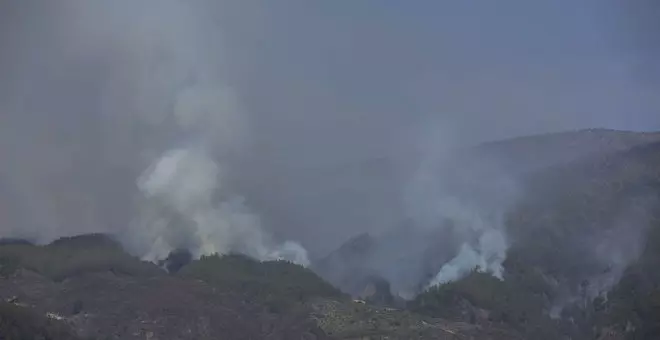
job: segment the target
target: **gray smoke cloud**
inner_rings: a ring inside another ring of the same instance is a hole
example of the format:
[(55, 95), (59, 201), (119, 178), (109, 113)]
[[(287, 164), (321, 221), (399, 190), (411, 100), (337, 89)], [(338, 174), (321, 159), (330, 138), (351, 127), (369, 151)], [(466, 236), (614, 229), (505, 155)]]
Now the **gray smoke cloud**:
[[(200, 10), (191, 5), (177, 2), (161, 3), (156, 11), (150, 10), (147, 15), (135, 18), (139, 26), (136, 33), (144, 33), (133, 52), (138, 53), (138, 60), (146, 55), (146, 67), (131, 78), (140, 84), (138, 96), (147, 91), (148, 105), (155, 105), (156, 113), (146, 108), (152, 122), (166, 121), (171, 116), (175, 126), (187, 140), (184, 146), (177, 146), (163, 152), (137, 180), (138, 189), (148, 200), (142, 204), (149, 205), (153, 202), (160, 209), (171, 210), (178, 218), (168, 218), (161, 214), (154, 214), (153, 207), (139, 207), (141, 217), (130, 226), (124, 238), (143, 258), (154, 261), (164, 259), (171, 251), (181, 248), (190, 250), (196, 256), (238, 251), (262, 260), (285, 259), (305, 265), (309, 263), (305, 249), (296, 243), (288, 241), (281, 246), (274, 246), (270, 236), (262, 229), (260, 219), (246, 207), (241, 198), (226, 188), (226, 170), (222, 162), (236, 152), (242, 150), (249, 133), (246, 120), (233, 90), (224, 83), (222, 74), (209, 58), (215, 54), (206, 51), (208, 47), (203, 39), (205, 22)], [(164, 58), (163, 64), (153, 68), (148, 64), (159, 62), (151, 58)], [(119, 39), (130, 39), (130, 31)], [(185, 85), (186, 77), (191, 84)]]
[[(415, 228), (437, 230), (456, 247), (448, 247), (447, 265), (431, 279), (440, 283), (460, 276), (466, 268), (478, 266), (497, 275), (510, 238), (502, 229), (502, 214), (517, 199), (515, 194), (500, 196), (494, 192), (515, 193), (519, 188), (498, 171), (499, 180), (478, 199), (464, 193), (476, 188), (472, 181), (493, 176), (488, 173), (464, 174), (443, 155), (456, 148), (511, 136), (590, 127), (651, 130), (660, 128), (657, 85), (640, 82), (634, 67), (650, 49), (622, 44), (609, 38), (642, 32), (625, 21), (634, 13), (611, 1), (556, 1), (539, 4), (520, 0), (410, 3), (379, 1), (353, 2), (271, 1), (165, 1), (5, 0), (0, 7), (0, 236), (28, 237), (44, 243), (61, 236), (97, 231), (124, 235), (127, 246), (139, 255), (155, 260), (174, 247), (188, 247), (200, 254), (238, 249), (260, 258), (285, 257), (304, 263), (303, 245), (311, 258), (321, 257), (360, 231), (382, 234), (411, 217)], [(395, 278), (403, 265), (388, 265), (384, 255), (376, 267)], [(420, 268), (399, 289), (408, 291), (423, 274)], [(462, 221), (445, 234), (439, 218)], [(415, 249), (417, 241), (391, 247), (389, 253)], [(442, 177), (443, 166), (462, 175)]]
[[(646, 246), (646, 237), (653, 222), (653, 218), (650, 213), (658, 205), (658, 197), (654, 194), (643, 193), (629, 198), (620, 203), (615, 218), (599, 226), (600, 231), (577, 237), (577, 248), (582, 249), (581, 257), (574, 262), (582, 266), (583, 272), (582, 281), (577, 284), (570, 284), (560, 287), (560, 292), (549, 311), (549, 315), (554, 318), (558, 318), (566, 307), (576, 304), (585, 305), (598, 297), (607, 298), (607, 294), (617, 285), (628, 267), (639, 259)], [(561, 283), (554, 282), (558, 287)]]
[[(105, 123), (114, 122), (107, 141), (102, 141), (98, 156), (87, 161), (119, 162), (134, 174), (144, 165), (142, 174), (132, 179), (138, 190), (119, 193), (125, 198), (135, 196), (126, 227), (106, 230), (100, 216), (92, 216), (78, 232), (101, 230), (118, 234), (132, 252), (148, 260), (162, 260), (173, 250), (181, 248), (190, 250), (195, 256), (239, 251), (260, 259), (285, 259), (305, 265), (309, 262), (304, 248), (291, 240), (278, 246), (269, 234), (263, 230), (260, 219), (227, 184), (228, 162), (238, 153), (246, 151), (246, 143), (250, 134), (246, 114), (241, 111), (238, 95), (225, 81), (222, 64), (222, 44), (206, 31), (210, 21), (204, 16), (203, 7), (177, 1), (111, 2), (66, 1), (52, 7), (49, 15), (55, 15), (52, 34), (61, 39), (56, 47), (63, 50), (51, 59), (75, 70), (79, 63), (91, 63), (90, 70), (107, 67), (101, 78), (92, 80), (98, 83), (91, 109), (103, 116), (98, 128), (106, 128)], [(28, 235), (44, 241), (76, 231), (52, 229), (64, 226), (52, 218), (64, 212), (36, 209), (44, 218), (35, 230), (25, 230)], [(91, 179), (80, 198), (102, 184), (102, 177)], [(112, 177), (110, 169), (72, 169), (76, 174), (96, 170)], [(74, 188), (56, 188), (55, 194), (69, 194)], [(54, 196), (47, 196), (29, 203), (50, 200)], [(104, 207), (91, 206), (91, 214)], [(79, 215), (87, 214), (81, 205)], [(64, 168), (61, 175), (66, 176), (69, 169)], [(95, 166), (78, 162), (78, 166)], [(134, 140), (144, 134), (145, 140)]]
[[(438, 153), (430, 153), (409, 184), (406, 198), (407, 214), (417, 227), (451, 229), (444, 232), (445, 237), (451, 236), (455, 249), (453, 256), (444, 264), (427, 285), (432, 286), (457, 280), (476, 269), (493, 275), (502, 280), (504, 270), (503, 265), (509, 245), (505, 222), (506, 215), (515, 204), (520, 192), (519, 184), (507, 174), (497, 160), (474, 152), (462, 157), (455, 152), (438, 157)], [(450, 221), (449, 228), (438, 221)]]

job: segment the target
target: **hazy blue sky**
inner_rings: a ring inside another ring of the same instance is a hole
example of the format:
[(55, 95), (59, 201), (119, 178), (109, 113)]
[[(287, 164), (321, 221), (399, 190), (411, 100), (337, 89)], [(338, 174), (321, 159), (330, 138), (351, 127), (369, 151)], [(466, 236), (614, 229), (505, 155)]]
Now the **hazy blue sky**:
[[(344, 124), (347, 132), (351, 131), (350, 121), (359, 117), (383, 121), (371, 130), (392, 138), (392, 128), (432, 123), (447, 126), (467, 141), (580, 127), (604, 127), (636, 129), (658, 129), (660, 121), (652, 90), (635, 78), (633, 71), (637, 51), (626, 47), (619, 40), (623, 26), (619, 15), (624, 9), (609, 1), (556, 1), (536, 2), (510, 0), (497, 2), (477, 1), (415, 1), (312, 2), (292, 1), (265, 6), (259, 20), (262, 29), (252, 37), (238, 36), (247, 54), (239, 56), (252, 72), (242, 79), (254, 87), (261, 100), (255, 101), (270, 108), (290, 112), (291, 119), (297, 119), (296, 113), (315, 117), (310, 124), (319, 126), (306, 132), (318, 138), (335, 131), (327, 125)], [(367, 132), (368, 124), (355, 124), (358, 135)], [(286, 84), (277, 88), (273, 83)]]
[[(249, 121), (251, 146), (237, 180), (269, 224), (286, 235), (303, 232), (299, 237), (310, 244), (320, 240), (332, 244), (355, 232), (397, 223), (398, 190), (406, 184), (371, 182), (349, 165), (380, 157), (411, 170), (418, 166), (416, 150), (439, 152), (449, 146), (527, 134), (591, 127), (648, 130), (660, 129), (658, 84), (643, 76), (657, 65), (646, 48), (655, 42), (655, 26), (634, 25), (658, 21), (645, 7), (637, 8), (616, 0), (498, 0), (425, 1), (379, 0), (346, 1), (266, 0), (189, 1), (195, 21), (156, 1), (87, 1), (3, 0), (0, 4), (0, 179), (8, 200), (19, 207), (11, 210), (37, 229), (52, 223), (69, 232), (112, 228), (131, 219), (129, 196), (141, 167), (134, 162), (148, 151), (158, 153), (186, 139), (158, 126), (142, 131), (136, 113), (169, 111), (172, 99), (136, 95), (143, 85), (147, 94), (165, 92), (183, 84), (161, 84), (158, 79), (138, 78), (142, 71), (160, 63), (158, 49), (177, 51), (199, 48), (213, 73), (238, 94), (242, 113)], [(136, 35), (129, 28), (160, 19), (163, 33), (142, 44), (130, 45)], [(52, 198), (66, 191), (77, 192), (66, 200)]]

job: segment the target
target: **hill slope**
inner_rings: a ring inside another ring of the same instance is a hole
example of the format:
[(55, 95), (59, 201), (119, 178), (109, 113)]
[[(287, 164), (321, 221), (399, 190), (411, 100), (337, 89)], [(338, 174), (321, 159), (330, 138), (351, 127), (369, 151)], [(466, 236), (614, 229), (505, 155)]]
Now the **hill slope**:
[(51, 339), (216, 339), (530, 339), (657, 339), (660, 335), (660, 195), (660, 135), (597, 130), (585, 131), (530, 137), (486, 144), (474, 149), (461, 151), (451, 164), (458, 165), (459, 180), (453, 182), (463, 194), (497, 199), (502, 193), (492, 189), (482, 191), (502, 174), (513, 177), (522, 189), (521, 195), (503, 216), (508, 245), (503, 281), (475, 270), (464, 278), (426, 291), (406, 304), (388, 295), (391, 285), (384, 277), (406, 277), (392, 290), (421, 289), (456, 250), (455, 235), (446, 233), (457, 221), (437, 221), (439, 228), (419, 229), (410, 221), (383, 235), (358, 235), (312, 268), (348, 293), (370, 296), (372, 304), (352, 300), (308, 269), (284, 262), (258, 262), (239, 255), (211, 256), (188, 263), (188, 257), (177, 264), (177, 271), (170, 274), (154, 264), (142, 262), (125, 253), (119, 244), (107, 235), (87, 235), (61, 239), (43, 247), (13, 239), (0, 242), (0, 299), (0, 337), (23, 333), (27, 327)]
[(490, 321), (497, 320), (517, 329), (528, 337), (540, 339), (629, 339), (654, 339), (658, 337), (660, 278), (656, 273), (660, 258), (660, 160), (660, 143), (654, 142), (619, 151), (600, 153), (539, 169), (525, 176), (523, 196), (507, 215), (506, 228), (510, 243), (503, 282), (476, 272), (461, 280), (433, 289), (418, 297), (411, 306), (414, 310), (432, 315), (461, 319), (474, 319), (479, 309), (488, 312)]
[[(287, 262), (258, 262), (240, 255), (212, 256), (192, 262), (174, 274), (168, 274), (154, 265), (142, 262), (126, 254), (111, 240), (102, 235), (87, 235), (57, 241), (45, 246), (12, 243), (0, 246), (0, 298), (24, 315), (48, 316), (71, 333), (63, 333), (87, 339), (361, 339), (365, 337), (395, 339), (459, 339), (475, 336), (480, 339), (514, 339), (515, 332), (425, 317), (404, 311), (369, 306), (351, 300), (307, 269)], [(0, 337), (6, 336), (11, 329), (0, 324)], [(70, 339), (65, 336), (52, 339)], [(92, 250), (98, 250), (92, 257)]]
[[(653, 266), (659, 264), (660, 234), (660, 134), (622, 132), (606, 130), (587, 130), (560, 134), (526, 137), (482, 145), (475, 149), (465, 150), (448, 164), (458, 169), (458, 181), (452, 182), (470, 195), (483, 193), (479, 189), (502, 175), (514, 178), (521, 191), (519, 197), (506, 213), (504, 224), (509, 245), (503, 282), (475, 272), (463, 279), (429, 291), (412, 302), (410, 308), (423, 314), (481, 324), (505, 324), (518, 330), (528, 337), (544, 339), (590, 339), (608, 334), (617, 339), (653, 332), (653, 318), (658, 317), (655, 287), (660, 287), (660, 281)], [(372, 265), (372, 257), (378, 257), (379, 246), (390, 244), (417, 259), (413, 264), (427, 263), (426, 272), (437, 273), (442, 265), (442, 249), (447, 249), (451, 235), (445, 233), (434, 238), (427, 230), (403, 225), (404, 232), (358, 238), (370, 242), (349, 242), (321, 262), (323, 275), (344, 288), (361, 281), (360, 272), (382, 270)], [(430, 241), (414, 243), (418, 247), (406, 247), (401, 236), (408, 233)]]

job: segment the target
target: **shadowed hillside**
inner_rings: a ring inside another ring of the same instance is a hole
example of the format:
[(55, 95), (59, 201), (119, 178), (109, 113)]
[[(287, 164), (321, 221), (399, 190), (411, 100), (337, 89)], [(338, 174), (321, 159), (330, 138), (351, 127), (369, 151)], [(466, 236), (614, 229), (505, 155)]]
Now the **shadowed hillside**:
[[(654, 235), (660, 234), (660, 151), (659, 134), (623, 132), (607, 130), (586, 130), (576, 132), (526, 137), (486, 144), (457, 156), (461, 166), (495, 164), (496, 174), (513, 174), (522, 189), (521, 196), (506, 214), (505, 224), (509, 243), (503, 282), (487, 274), (475, 272), (461, 280), (430, 289), (409, 304), (410, 308), (422, 314), (485, 325), (509, 325), (529, 337), (543, 339), (588, 339), (609, 336), (618, 339), (634, 336), (650, 339), (648, 333), (654, 331), (655, 290), (660, 284), (652, 265), (660, 263), (656, 250), (660, 248), (660, 241)], [(321, 262), (320, 271), (329, 279), (349, 291), (360, 292), (361, 288), (347, 288), (359, 283), (364, 268), (379, 271), (371, 263), (382, 245), (389, 244), (406, 250), (404, 233), (391, 239), (384, 235), (358, 237), (337, 250)], [(409, 227), (406, 232), (431, 241), (416, 242), (411, 256), (431, 264), (426, 269), (430, 276), (439, 270), (443, 262), (430, 262), (442, 258), (442, 249), (448, 249), (447, 234), (434, 238), (424, 231)], [(479, 175), (469, 179), (477, 182), (492, 180), (493, 172), (483, 169), (461, 171)], [(436, 253), (425, 253), (418, 247), (424, 244)], [(484, 152), (488, 161), (473, 158)]]
[[(0, 240), (0, 297), (6, 302), (0, 306), (0, 335), (26, 338), (28, 329), (50, 339), (216, 339), (438, 339), (656, 339), (660, 333), (660, 275), (656, 274), (660, 259), (660, 142), (643, 143), (655, 140), (657, 134), (637, 134), (590, 130), (579, 132), (518, 139), (484, 145), (474, 155), (491, 150), (490, 156), (509, 154), (507, 168), (520, 161), (522, 195), (505, 215), (504, 224), (509, 242), (502, 280), (476, 269), (457, 280), (422, 291), (457, 248), (449, 231), (457, 225), (450, 219), (437, 222), (441, 228), (416, 229), (412, 220), (382, 235), (360, 234), (311, 267), (315, 271), (283, 261), (259, 262), (242, 255), (207, 256), (194, 261), (186, 251), (176, 251), (160, 266), (131, 257), (110, 235), (94, 234), (59, 239), (48, 245), (35, 245), (19, 239)], [(571, 157), (556, 158), (553, 164), (535, 164), (529, 155), (583, 143), (593, 143)], [(424, 292), (406, 302), (391, 293), (404, 288)], [(366, 301), (353, 301), (338, 289), (362, 297)], [(385, 277), (406, 277), (394, 287)], [(471, 178), (477, 182), (492, 180), (488, 176)]]
[[(162, 269), (152, 264), (143, 262), (127, 254), (110, 238), (104, 235), (83, 235), (58, 240), (49, 245), (41, 246), (12, 242), (0, 246), (0, 298), (6, 301), (7, 314), (16, 320), (0, 316), (0, 338), (6, 338), (11, 334), (33, 334), (47, 332), (55, 334), (44, 339), (174, 339), (361, 339), (365, 337), (396, 339), (461, 339), (465, 336), (477, 336), (481, 339), (511, 339), (512, 331), (477, 327), (468, 324), (424, 317), (404, 311), (368, 306), (353, 301), (308, 269), (283, 261), (259, 262), (241, 255), (209, 256), (190, 262), (178, 271), (169, 275)], [(19, 337), (15, 339), (34, 339), (30, 337)], [(25, 333), (28, 327), (34, 333)]]
[(510, 171), (517, 173), (523, 173), (543, 169), (554, 165), (563, 164), (581, 159), (628, 150), (634, 147), (660, 141), (660, 132), (637, 132), (602, 129), (581, 130), (520, 137), (481, 144), (475, 148), (465, 151), (469, 155), (476, 154), (496, 160)]
[(660, 143), (650, 143), (625, 150), (591, 155), (541, 169), (526, 177), (524, 196), (508, 215), (507, 228), (511, 243), (505, 263), (505, 274), (503, 282), (476, 272), (461, 280), (433, 288), (417, 298), (411, 306), (415, 311), (436, 316), (478, 321), (480, 313), (487, 316), (482, 322), (496, 322), (512, 326), (528, 336), (539, 339), (594, 339), (655, 339), (657, 335), (658, 306), (656, 297), (660, 281), (655, 269), (660, 260), (656, 249), (660, 249), (660, 164)]
[(66, 323), (49, 316), (36, 313), (29, 308), (18, 306), (2, 301), (0, 304), (0, 335), (3, 340), (26, 340), (31, 339), (58, 340), (78, 340), (80, 339), (70, 327)]
[(79, 274), (89, 272), (109, 272), (131, 276), (139, 276), (144, 277), (159, 276), (164, 274), (158, 267), (150, 263), (142, 262), (125, 253), (121, 245), (108, 236), (100, 234), (93, 234), (59, 239), (45, 246), (37, 246), (20, 242), (10, 242), (0, 247), (0, 272), (10, 274), (18, 268), (24, 268), (38, 273), (58, 282)]

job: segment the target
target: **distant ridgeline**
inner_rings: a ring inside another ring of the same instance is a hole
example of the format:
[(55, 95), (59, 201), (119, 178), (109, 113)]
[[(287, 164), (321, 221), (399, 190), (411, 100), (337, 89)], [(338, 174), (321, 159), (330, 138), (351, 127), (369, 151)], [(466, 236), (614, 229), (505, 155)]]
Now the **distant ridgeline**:
[[(175, 296), (175, 286), (195, 290), (197, 307), (222, 314), (222, 326), (243, 325), (234, 332), (256, 337), (275, 332), (295, 337), (313, 333), (323, 338), (317, 326), (344, 334), (386, 334), (370, 326), (382, 315), (388, 315), (384, 324), (393, 335), (402, 322), (393, 320), (400, 317), (419, 334), (467, 334), (506, 329), (505, 336), (486, 337), (494, 339), (660, 339), (660, 147), (660, 135), (600, 130), (588, 130), (561, 134), (527, 137), (487, 144), (462, 153), (456, 164), (471, 164), (471, 158), (485, 153), (503, 160), (507, 169), (512, 169), (523, 189), (522, 196), (504, 217), (508, 245), (502, 281), (476, 269), (457, 280), (424, 290), (430, 279), (457, 249), (440, 229), (418, 232), (413, 221), (382, 236), (359, 235), (311, 267), (317, 272), (283, 261), (260, 262), (239, 254), (206, 256), (195, 260), (188, 251), (177, 250), (159, 264), (145, 262), (126, 253), (120, 244), (109, 235), (95, 234), (63, 238), (46, 245), (37, 245), (22, 239), (0, 239), (0, 295), (6, 300), (15, 301), (8, 289), (16, 289), (19, 300), (32, 296), (33, 305), (27, 306), (38, 312), (61, 303), (69, 322), (84, 330), (107, 328), (129, 336), (127, 325), (104, 324), (104, 319), (121, 317), (104, 310), (108, 315), (87, 324), (76, 324), (92, 307), (121, 305), (132, 310), (111, 298), (130, 287), (141, 294), (156, 287), (174, 287), (168, 291), (177, 306), (186, 306), (192, 295)], [(105, 295), (94, 294), (88, 299), (70, 299), (73, 287), (92, 287), (114, 293)], [(67, 333), (67, 329), (26, 314), (39, 328)], [(1, 314), (22, 315), (15, 302), (10, 306), (0, 304), (0, 321), (6, 321)], [(335, 286), (356, 296), (367, 297), (366, 305), (357, 306)], [(160, 317), (162, 299), (153, 300), (154, 308), (139, 312)], [(407, 302), (390, 293), (404, 289), (415, 291)], [(439, 320), (455, 321), (452, 331), (431, 325)], [(258, 320), (260, 330), (240, 320)], [(206, 299), (218, 299), (230, 307), (208, 303)], [(405, 313), (392, 308), (372, 309), (372, 305), (408, 309)], [(406, 280), (393, 282), (394, 274), (402, 274)], [(44, 286), (53, 290), (42, 297)], [(547, 156), (541, 163), (532, 157)], [(411, 338), (411, 332), (400, 338)]]
[[(458, 163), (469, 165), (480, 154), (498, 158), (515, 175), (523, 190), (522, 197), (506, 215), (506, 231), (510, 244), (504, 264), (505, 273), (503, 282), (477, 270), (460, 280), (429, 289), (407, 305), (412, 310), (423, 314), (475, 323), (496, 323), (510, 325), (530, 338), (557, 339), (569, 336), (575, 339), (598, 339), (607, 334), (617, 334), (615, 338), (660, 339), (660, 248), (660, 134), (624, 132), (609, 130), (585, 130), (574, 132), (527, 137), (486, 144), (460, 154)], [(381, 239), (362, 235), (348, 242), (323, 261), (321, 273), (330, 281), (349, 291), (362, 291), (352, 287), (364, 281), (364, 275), (378, 274), (378, 269), (369, 266)], [(435, 249), (445, 249), (446, 245), (437, 242)], [(436, 273), (441, 264), (435, 263)], [(413, 227), (407, 233), (416, 233)], [(398, 251), (407, 251), (402, 245)]]

